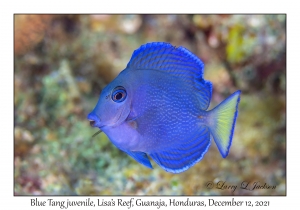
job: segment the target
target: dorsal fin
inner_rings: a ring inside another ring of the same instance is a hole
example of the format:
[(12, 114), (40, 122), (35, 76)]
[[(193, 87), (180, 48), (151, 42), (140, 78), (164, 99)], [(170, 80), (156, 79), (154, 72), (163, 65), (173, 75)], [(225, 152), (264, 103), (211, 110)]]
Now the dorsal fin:
[(168, 43), (160, 42), (155, 42), (149, 43), (143, 45), (139, 48), (133, 52), (132, 56), (128, 64), (127, 63), (127, 68), (133, 69), (149, 69), (166, 71), (174, 75), (182, 77), (182, 76), (192, 78), (203, 78), (203, 71), (204, 65), (202, 61), (196, 56), (188, 50), (183, 47), (175, 47)]
[(200, 105), (202, 110), (206, 110), (208, 108), (212, 93), (212, 84), (208, 81), (204, 80), (203, 76), (204, 70), (204, 63), (196, 56), (184, 47), (175, 47), (168, 43), (160, 42), (154, 42), (145, 44), (133, 52), (132, 56), (126, 68), (128, 70), (155, 70), (164, 71), (170, 73), (171, 75), (179, 77), (185, 81), (187, 85), (190, 85), (198, 91), (199, 95)]

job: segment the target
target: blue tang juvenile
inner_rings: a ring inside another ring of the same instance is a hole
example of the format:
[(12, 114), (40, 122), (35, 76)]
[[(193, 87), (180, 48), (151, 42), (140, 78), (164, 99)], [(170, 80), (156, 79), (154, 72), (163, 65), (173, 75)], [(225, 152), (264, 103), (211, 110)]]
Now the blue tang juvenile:
[(223, 158), (227, 157), (232, 141), (235, 124), (238, 113), (238, 105), (240, 98), (240, 90), (234, 93), (212, 110), (207, 111), (212, 95), (213, 84), (203, 78), (204, 70), (204, 64), (198, 57), (183, 47), (175, 47), (168, 43), (155, 42), (145, 44), (133, 52), (131, 59), (124, 70), (109, 84), (103, 89), (98, 102), (94, 109), (87, 117), (92, 127), (97, 127), (103, 131), (115, 146), (129, 155), (137, 161), (147, 167), (152, 168), (149, 156), (161, 167), (167, 172), (180, 173), (188, 169), (201, 160), (209, 148), (212, 136)]

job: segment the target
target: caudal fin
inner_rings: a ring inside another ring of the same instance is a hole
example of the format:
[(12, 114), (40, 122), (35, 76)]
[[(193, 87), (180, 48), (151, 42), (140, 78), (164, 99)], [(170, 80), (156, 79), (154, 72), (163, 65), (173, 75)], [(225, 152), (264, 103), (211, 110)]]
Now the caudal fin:
[(234, 93), (216, 107), (208, 112), (208, 121), (207, 121), (212, 135), (223, 158), (224, 158), (228, 155), (232, 140), (234, 131), (235, 124), (238, 113), (238, 104), (240, 100), (240, 95), (241, 91), (237, 91)]

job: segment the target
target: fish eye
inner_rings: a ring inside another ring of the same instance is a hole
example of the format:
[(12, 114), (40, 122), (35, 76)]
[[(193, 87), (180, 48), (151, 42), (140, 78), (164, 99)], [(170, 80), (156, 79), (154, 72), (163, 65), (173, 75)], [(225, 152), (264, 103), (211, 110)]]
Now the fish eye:
[(125, 100), (127, 96), (126, 90), (123, 87), (119, 86), (115, 88), (112, 93), (112, 100), (115, 102), (119, 103)]

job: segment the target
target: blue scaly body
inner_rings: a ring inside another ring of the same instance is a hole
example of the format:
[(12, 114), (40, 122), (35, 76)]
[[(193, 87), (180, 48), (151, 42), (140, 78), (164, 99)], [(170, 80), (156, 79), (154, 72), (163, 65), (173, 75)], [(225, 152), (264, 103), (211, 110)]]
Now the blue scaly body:
[(88, 116), (92, 126), (100, 128), (109, 138), (115, 146), (126, 153), (145, 166), (152, 168), (148, 155), (167, 172), (178, 173), (183, 172), (201, 160), (210, 146), (210, 139), (212, 135), (223, 157), (227, 157), (232, 140), (238, 106), (240, 91), (236, 92), (214, 109), (206, 112), (209, 105), (212, 93), (212, 84), (203, 78), (203, 62), (189, 51), (182, 47), (177, 48), (169, 44), (160, 42), (158, 43), (150, 43), (143, 45), (133, 53), (132, 57), (126, 68), (121, 72), (117, 78), (105, 87), (95, 108)]

